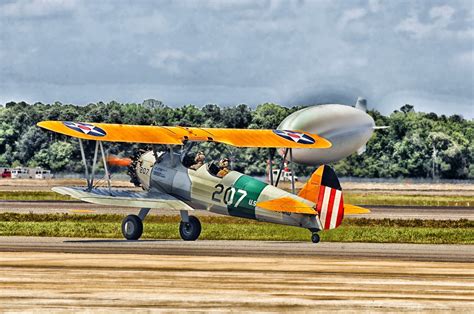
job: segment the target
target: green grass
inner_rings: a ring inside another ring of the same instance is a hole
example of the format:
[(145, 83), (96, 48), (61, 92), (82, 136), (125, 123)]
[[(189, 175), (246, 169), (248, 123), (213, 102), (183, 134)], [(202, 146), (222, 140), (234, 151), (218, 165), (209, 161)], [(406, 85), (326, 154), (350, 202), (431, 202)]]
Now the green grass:
[[(468, 220), (448, 221), (426, 220), (403, 220), (385, 219), (381, 220), (367, 219), (346, 219), (341, 227), (334, 230), (321, 232), (322, 241), (333, 242), (423, 243), (442, 244), (474, 244), (474, 222)], [(41, 236), (107, 238), (121, 238), (120, 227), (122, 215), (79, 215), (57, 214), (23, 214), (5, 213), (0, 215), (0, 236)], [(200, 239), (226, 240), (269, 240), (292, 241), (309, 241), (310, 232), (306, 229), (257, 222), (249, 220), (227, 217), (206, 217), (200, 217), (203, 227)], [(144, 239), (179, 239), (178, 226), (179, 216), (148, 216), (145, 223)]]
[(349, 204), (370, 205), (377, 205), (384, 206), (382, 205), (405, 206), (419, 206), (442, 207), (474, 207), (474, 196), (438, 195), (414, 195), (392, 194), (382, 194), (360, 193), (344, 192), (344, 201)]
[(52, 201), (50, 200), (59, 201), (68, 201), (73, 200), (71, 197), (63, 195), (50, 191), (0, 191), (0, 200), (23, 201)]
[[(463, 207), (474, 207), (474, 196), (442, 196), (438, 195), (434, 196), (428, 195), (403, 195), (381, 194), (359, 193), (345, 192), (344, 194), (345, 202), (348, 203), (358, 205), (377, 205), (381, 206), (385, 205), (408, 206), (432, 206)], [(52, 200), (69, 201), (73, 199), (68, 196), (61, 195), (51, 191), (0, 191), (0, 200), (19, 200), (34, 201), (38, 200), (45, 201)]]

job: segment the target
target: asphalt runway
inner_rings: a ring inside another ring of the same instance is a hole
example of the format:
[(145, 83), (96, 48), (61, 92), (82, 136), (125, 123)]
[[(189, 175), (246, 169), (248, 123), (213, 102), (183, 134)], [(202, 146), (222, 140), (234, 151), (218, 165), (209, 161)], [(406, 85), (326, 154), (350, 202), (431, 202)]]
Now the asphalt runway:
[(381, 311), (398, 312), (442, 312), (451, 311), (470, 312), (474, 306), (474, 246), (450, 245), (400, 245), (349, 243), (321, 243), (317, 245), (306, 243), (237, 241), (136, 241), (9, 237), (0, 237), (0, 311), (68, 312), (73, 311), (103, 312), (158, 311), (175, 312), (179, 311), (290, 312), (300, 311), (307, 312), (350, 311), (377, 312)]
[(0, 252), (44, 252), (67, 253), (134, 254), (159, 255), (214, 256), (267, 256), (310, 257), (392, 259), (416, 261), (474, 262), (474, 245), (442, 245), (420, 244), (370, 243), (348, 243), (330, 242), (314, 244), (310, 242), (278, 241), (258, 241), (200, 240), (192, 242), (177, 240), (147, 240), (129, 241), (122, 239), (89, 239), (67, 238), (33, 237), (14, 237), (0, 237)]
[[(109, 206), (98, 205), (77, 201), (0, 201), (0, 212), (35, 213), (65, 213), (86, 214), (90, 213), (97, 214), (120, 214), (124, 215), (136, 213), (137, 209), (126, 207), (112, 208)], [(373, 212), (363, 215), (354, 215), (349, 217), (354, 217), (380, 219), (388, 218), (397, 219), (419, 219), (454, 220), (463, 219), (474, 220), (474, 207), (414, 207), (392, 206), (366, 206)], [(177, 212), (169, 209), (158, 209), (150, 211), (151, 215), (177, 215)], [(217, 215), (204, 211), (196, 211), (196, 215)]]

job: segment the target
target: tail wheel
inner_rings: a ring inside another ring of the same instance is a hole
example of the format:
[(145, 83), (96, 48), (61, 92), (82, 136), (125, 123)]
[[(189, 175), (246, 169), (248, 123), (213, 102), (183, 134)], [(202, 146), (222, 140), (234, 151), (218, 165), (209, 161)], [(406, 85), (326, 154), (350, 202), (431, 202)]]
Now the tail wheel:
[(313, 243), (319, 243), (320, 241), (320, 237), (318, 233), (312, 233), (311, 239)]
[(201, 224), (198, 218), (194, 216), (189, 216), (189, 221), (187, 222), (181, 221), (179, 228), (180, 235), (183, 240), (186, 241), (195, 241), (199, 236), (201, 232)]
[(130, 215), (126, 217), (125, 217), (122, 222), (122, 228), (121, 226), (123, 236), (128, 240), (138, 240), (141, 236), (143, 232), (143, 223), (141, 219), (136, 215)]

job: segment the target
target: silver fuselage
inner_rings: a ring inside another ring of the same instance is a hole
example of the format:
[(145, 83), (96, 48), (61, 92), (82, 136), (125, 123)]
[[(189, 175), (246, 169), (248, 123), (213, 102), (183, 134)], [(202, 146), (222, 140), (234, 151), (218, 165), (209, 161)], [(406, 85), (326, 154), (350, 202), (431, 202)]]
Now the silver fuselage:
[(236, 171), (230, 171), (225, 177), (219, 178), (208, 171), (209, 164), (205, 164), (196, 170), (188, 169), (181, 164), (178, 154), (174, 154), (172, 159), (170, 153), (164, 153), (156, 163), (153, 152), (147, 152), (140, 157), (136, 170), (137, 175), (143, 188), (147, 190), (156, 190), (167, 193), (184, 201), (197, 210), (205, 210), (219, 214), (245, 218), (274, 223), (321, 230), (321, 224), (317, 215), (311, 215), (291, 213), (285, 213), (266, 210), (257, 206), (258, 203), (285, 197), (291, 197), (314, 208), (315, 204), (303, 198)]

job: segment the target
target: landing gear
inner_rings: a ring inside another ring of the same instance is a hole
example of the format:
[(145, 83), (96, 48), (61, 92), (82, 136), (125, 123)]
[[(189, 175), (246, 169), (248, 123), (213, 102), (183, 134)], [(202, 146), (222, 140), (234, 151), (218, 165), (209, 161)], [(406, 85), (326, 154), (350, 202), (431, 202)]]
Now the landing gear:
[(143, 223), (139, 216), (135, 215), (129, 215), (123, 219), (121, 228), (123, 236), (128, 240), (138, 240), (141, 236), (143, 232)]
[(180, 234), (181, 238), (185, 241), (195, 241), (199, 236), (201, 232), (201, 224), (198, 218), (194, 216), (187, 216), (187, 222), (183, 219), (180, 224), (179, 229)]
[(311, 238), (312, 242), (315, 243), (319, 243), (320, 241), (320, 237), (318, 233), (314, 232), (313, 231)]

